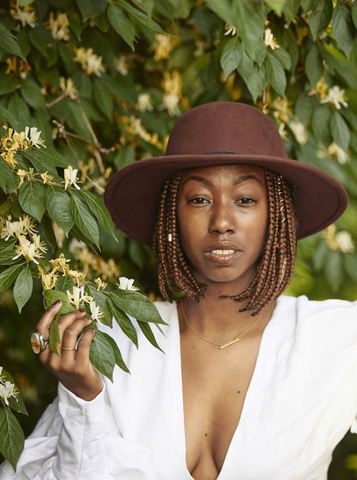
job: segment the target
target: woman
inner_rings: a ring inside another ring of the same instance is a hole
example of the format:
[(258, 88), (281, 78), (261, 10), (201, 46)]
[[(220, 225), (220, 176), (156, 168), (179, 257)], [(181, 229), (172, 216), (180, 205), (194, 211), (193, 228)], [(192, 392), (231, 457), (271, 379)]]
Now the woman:
[[(0, 471), (1, 479), (22, 478), (41, 479), (216, 480), (279, 480), (320, 480), (325, 478), (333, 449), (353, 423), (357, 412), (357, 304), (343, 301), (310, 302), (305, 298), (281, 297), (292, 276), (297, 241), (326, 227), (342, 214), (347, 204), (347, 196), (341, 185), (326, 174), (310, 166), (288, 159), (278, 131), (269, 118), (257, 109), (238, 103), (218, 102), (197, 107), (181, 117), (171, 135), (166, 156), (142, 161), (118, 171), (107, 187), (106, 203), (116, 224), (127, 234), (145, 244), (152, 244), (159, 264), (159, 283), (163, 295), (167, 298), (165, 282), (169, 288), (179, 287), (187, 294), (177, 305), (163, 302), (156, 304), (167, 325), (159, 342), (166, 356), (142, 340), (139, 350), (115, 328), (114, 335), (132, 375), (116, 370), (113, 384), (102, 379), (90, 365), (88, 351), (94, 331), (85, 332), (74, 354), (77, 335), (89, 322), (81, 311), (65, 315), (61, 320), (62, 351), (59, 358), (45, 349), (39, 358), (60, 380), (58, 398), (46, 411), (27, 443), (15, 476), (7, 464)], [(49, 326), (60, 305), (53, 305), (40, 320), (36, 330), (48, 337)]]

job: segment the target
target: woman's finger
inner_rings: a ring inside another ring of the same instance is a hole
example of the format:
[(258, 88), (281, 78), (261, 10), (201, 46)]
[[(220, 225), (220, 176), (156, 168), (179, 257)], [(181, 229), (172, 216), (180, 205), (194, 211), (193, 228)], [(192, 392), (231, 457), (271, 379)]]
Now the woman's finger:
[(59, 301), (54, 302), (52, 306), (45, 312), (39, 321), (36, 326), (36, 330), (37, 332), (46, 336), (46, 338), (48, 337), (49, 333), (50, 326), (55, 316), (60, 310), (62, 304), (60, 300), (57, 300)]
[(77, 346), (76, 358), (75, 358), (77, 363), (85, 365), (89, 360), (89, 352), (91, 344), (95, 335), (95, 330), (92, 326), (84, 333)]
[(75, 352), (75, 348), (77, 343), (77, 338), (80, 333), (86, 326), (90, 325), (92, 321), (91, 317), (83, 317), (78, 319), (66, 328), (64, 332), (61, 347), (61, 356), (65, 359), (69, 359), (67, 358), (73, 359), (74, 357), (73, 352)]

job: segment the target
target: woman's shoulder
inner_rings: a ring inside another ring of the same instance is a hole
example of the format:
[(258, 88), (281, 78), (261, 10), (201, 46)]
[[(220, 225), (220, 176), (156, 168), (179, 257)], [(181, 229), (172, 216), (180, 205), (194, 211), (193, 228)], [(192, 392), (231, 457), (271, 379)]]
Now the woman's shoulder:
[(310, 300), (308, 297), (304, 295), (297, 297), (282, 295), (277, 299), (277, 309), (283, 313), (291, 313), (295, 312), (298, 316), (302, 314), (309, 317), (312, 317), (316, 315), (324, 314), (328, 317), (332, 317), (338, 314), (339, 315), (354, 316), (356, 319), (357, 307), (357, 300), (353, 302), (345, 300), (339, 299), (315, 300)]

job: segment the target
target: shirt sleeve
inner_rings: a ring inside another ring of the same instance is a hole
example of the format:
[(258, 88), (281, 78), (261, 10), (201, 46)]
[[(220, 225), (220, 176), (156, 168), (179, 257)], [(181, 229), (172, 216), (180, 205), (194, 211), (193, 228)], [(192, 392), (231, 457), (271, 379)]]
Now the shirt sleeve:
[(19, 460), (16, 473), (8, 462), (4, 462), (0, 467), (0, 479), (5, 480), (94, 480), (102, 479), (107, 480), (158, 480), (151, 466), (149, 449), (142, 445), (125, 439), (121, 436), (111, 407), (108, 400), (105, 387), (99, 395), (92, 401), (88, 402), (77, 397), (59, 383), (58, 396), (52, 404), (47, 408), (33, 432), (25, 442), (25, 448)]

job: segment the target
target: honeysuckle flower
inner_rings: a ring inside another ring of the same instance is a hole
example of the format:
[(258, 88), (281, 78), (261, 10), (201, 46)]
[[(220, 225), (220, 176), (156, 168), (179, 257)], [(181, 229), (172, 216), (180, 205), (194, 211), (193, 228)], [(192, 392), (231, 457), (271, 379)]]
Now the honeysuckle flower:
[(13, 384), (9, 381), (5, 381), (1, 380), (0, 383), (0, 398), (4, 401), (5, 405), (9, 406), (9, 403), (8, 399), (12, 397), (16, 399), (17, 401), (17, 391), (16, 393), (15, 385)]
[(151, 98), (149, 93), (138, 94), (138, 102), (137, 107), (141, 112), (148, 111), (153, 111), (154, 109), (152, 105), (151, 104)]
[(285, 123), (281, 123), (279, 126), (279, 133), (282, 139), (286, 139), (287, 137), (287, 131), (285, 129)]
[(14, 252), (16, 255), (11, 260), (17, 260), (20, 256), (24, 256), (27, 262), (33, 261), (34, 263), (38, 264), (38, 261), (35, 259), (39, 259), (43, 257), (40, 253), (39, 248), (37, 248), (35, 243), (31, 243), (24, 235), (19, 235), (17, 236), (19, 243), (16, 247)]
[(90, 309), (91, 313), (91, 318), (96, 321), (99, 321), (100, 323), (102, 316), (103, 318), (103, 313), (101, 312), (99, 308), (94, 301), (91, 301), (89, 304)]
[(164, 94), (163, 97), (163, 105), (167, 110), (170, 116), (179, 116), (180, 114), (180, 110), (178, 107), (180, 100), (180, 96), (175, 94)]
[(64, 230), (54, 222), (52, 222), (52, 225), (56, 239), (57, 246), (60, 248), (62, 248), (63, 247), (63, 243), (66, 237)]
[(130, 290), (135, 291), (140, 289), (134, 286), (133, 285), (133, 284), (135, 280), (133, 279), (129, 279), (125, 277), (119, 277), (119, 284), (117, 284), (119, 289), (124, 290)]
[(74, 286), (73, 288), (73, 292), (70, 292), (68, 289), (66, 292), (68, 298), (71, 304), (77, 309), (78, 309), (81, 302), (82, 296), (83, 294), (84, 296), (84, 287), (78, 287)]
[[(42, 146), (45, 148), (47, 147), (42, 143), (44, 142), (40, 137), (41, 131), (38, 131), (36, 127), (32, 127), (30, 128), (26, 126), (25, 129), (25, 137), (28, 142), (30, 142), (30, 144), (39, 148)], [(30, 138), (27, 137), (30, 132)]]
[(322, 235), (330, 249), (338, 251), (345, 253), (352, 252), (354, 251), (354, 247), (351, 235), (348, 231), (341, 231), (336, 234), (336, 226), (333, 224), (323, 231)]
[(77, 175), (78, 169), (73, 169), (73, 167), (72, 166), (68, 166), (68, 168), (64, 170), (65, 187), (65, 191), (69, 186), (73, 185), (75, 188), (79, 190), (80, 188), (77, 184), (76, 182), (78, 181)]
[(265, 45), (270, 47), (273, 50), (277, 48), (280, 48), (277, 42), (275, 37), (274, 37), (272, 32), (269, 28), (265, 30), (265, 34), (264, 41)]
[(292, 113), (292, 106), (293, 102), (278, 96), (272, 103), (271, 107), (272, 106), (274, 110), (273, 113), (274, 118), (275, 118), (279, 124), (279, 122), (288, 123), (293, 114)]
[(25, 176), (26, 178), (28, 174), (29, 173), (24, 170), (20, 169), (19, 170), (18, 169), (16, 173), (20, 178), (20, 182), (19, 187), (23, 184)]
[(302, 123), (295, 121), (296, 122), (291, 122), (288, 124), (294, 135), (298, 143), (302, 144), (302, 145), (306, 143), (308, 138), (307, 137), (307, 133), (306, 133), (304, 125)]
[(155, 33), (155, 41), (153, 46), (155, 47), (154, 61), (158, 62), (159, 61), (168, 58), (173, 46), (171, 42), (171, 38), (167, 35), (162, 34), (158, 33)]
[(67, 18), (66, 13), (62, 13), (57, 11), (56, 14), (56, 18), (54, 18), (54, 13), (50, 12), (48, 21), (46, 26), (51, 33), (54, 39), (59, 40), (63, 40), (68, 41), (70, 36), (69, 23)]
[(333, 104), (334, 104), (337, 109), (341, 109), (341, 105), (345, 106), (343, 107), (348, 107), (348, 105), (346, 101), (344, 101), (348, 99), (345, 96), (345, 90), (341, 89), (340, 88), (340, 87), (336, 85), (330, 88), (329, 88), (327, 96), (325, 99), (321, 99), (320, 102), (321, 104), (329, 102)]
[(43, 241), (41, 241), (40, 235), (36, 234), (33, 234), (32, 237), (34, 245), (35, 243), (35, 248), (44, 253), (48, 252), (47, 251), (46, 243)]
[(231, 26), (233, 25), (227, 24), (225, 26), (226, 33), (225, 31), (224, 35), (227, 35), (232, 34), (232, 36), (235, 36), (236, 35), (236, 31), (235, 27)]
[(102, 72), (105, 72), (106, 70), (102, 62), (102, 57), (97, 55), (92, 52), (94, 52), (92, 48), (86, 50), (83, 46), (79, 48), (74, 48), (73, 50), (75, 54), (74, 61), (81, 63), (82, 67), (86, 72), (89, 75), (93, 73), (97, 75), (97, 76), (101, 76)]
[(103, 282), (101, 278), (99, 277), (94, 280), (94, 282), (95, 282), (97, 286), (97, 290), (99, 291), (101, 290), (105, 290), (105, 289), (107, 285), (107, 283)]
[(45, 172), (40, 175), (42, 179), (44, 184), (49, 183), (53, 178), (53, 176), (47, 174), (49, 173), (47, 171)]
[(60, 77), (60, 86), (62, 94), (65, 94), (69, 96), (69, 97), (73, 99), (77, 97), (78, 96), (78, 92), (74, 85), (74, 83), (72, 79), (71, 78), (65, 79), (65, 77)]
[(66, 273), (66, 275), (70, 277), (73, 281), (77, 283), (77, 287), (78, 286), (80, 282), (84, 281), (84, 280), (86, 276), (83, 272), (80, 272), (76, 270), (68, 270)]
[(348, 154), (334, 142), (330, 144), (328, 148), (328, 154), (330, 155), (334, 155), (336, 156), (339, 163), (343, 165), (344, 163), (345, 165), (348, 159)]
[(329, 87), (324, 78), (325, 77), (321, 77), (318, 82), (317, 82), (315, 87), (312, 91), (308, 92), (308, 96), (311, 96), (317, 94), (320, 96), (320, 100), (323, 100), (327, 98), (328, 94), (327, 95), (328, 89)]
[(15, 236), (21, 235), (25, 235), (29, 232), (33, 234), (36, 230), (34, 225), (31, 219), (28, 215), (24, 215), (17, 221), (11, 221), (12, 217), (10, 215), (6, 221), (5, 219), (5, 225), (2, 226), (1, 237), (8, 241), (10, 237)]
[(16, 5), (16, 7), (10, 10), (10, 12), (14, 19), (16, 19), (20, 21), (22, 25), (23, 28), (27, 25), (29, 25), (33, 29), (36, 25), (36, 19), (35, 12), (31, 6), (30, 5), (26, 5), (23, 9)]
[(86, 249), (86, 244), (82, 241), (78, 241), (77, 239), (73, 238), (71, 239), (69, 246), (69, 250), (77, 261), (78, 259), (79, 261), (81, 252), (85, 247)]
[(41, 277), (42, 285), (44, 290), (52, 289), (55, 287), (58, 277), (59, 276), (55, 274), (52, 272), (47, 273), (49, 274), (43, 273), (42, 272)]
[(122, 75), (125, 76), (128, 74), (128, 65), (125, 60), (125, 58), (115, 58), (114, 63), (114, 69)]

